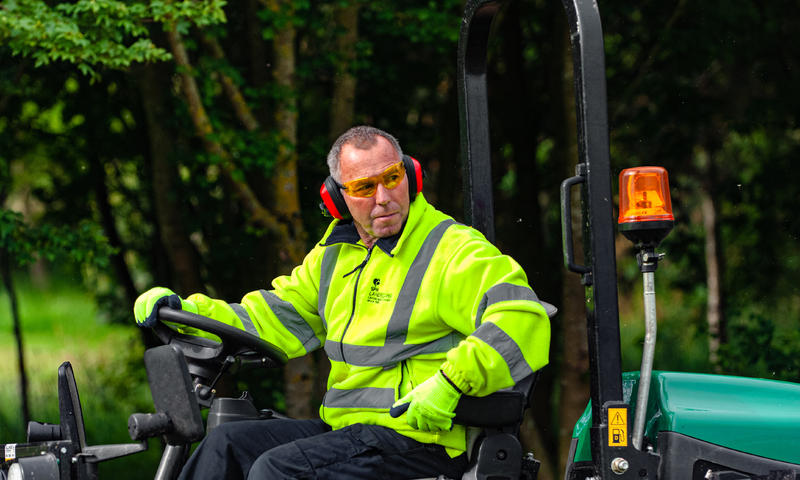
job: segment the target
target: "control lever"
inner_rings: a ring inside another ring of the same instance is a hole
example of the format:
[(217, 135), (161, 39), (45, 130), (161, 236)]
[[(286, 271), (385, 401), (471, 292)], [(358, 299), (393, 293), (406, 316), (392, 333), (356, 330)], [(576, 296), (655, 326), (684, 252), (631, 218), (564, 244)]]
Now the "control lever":
[(207, 401), (211, 398), (214, 392), (214, 388), (221, 377), (236, 361), (234, 357), (229, 354), (225, 359), (218, 373), (208, 386), (200, 384), (196, 385), (195, 392), (200, 400)]

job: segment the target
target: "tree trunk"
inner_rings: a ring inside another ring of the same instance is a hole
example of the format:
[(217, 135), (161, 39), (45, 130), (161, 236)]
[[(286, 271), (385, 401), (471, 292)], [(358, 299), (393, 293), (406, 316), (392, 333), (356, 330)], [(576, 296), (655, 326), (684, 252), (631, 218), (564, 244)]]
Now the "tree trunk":
[[(305, 249), (305, 233), (300, 214), (299, 193), (297, 171), (297, 125), (298, 121), (295, 76), (295, 42), (296, 32), (292, 22), (287, 22), (285, 27), (277, 31), (273, 43), (275, 69), (274, 67), (273, 78), (281, 95), (278, 100), (275, 115), (275, 124), (280, 136), (276, 165), (271, 180), (273, 187), (276, 214), (290, 225), (290, 234), (279, 250), (279, 269), (288, 273), (295, 264), (301, 263)], [(308, 355), (287, 362), (284, 372), (286, 393), (287, 415), (297, 418), (312, 418), (317, 415), (313, 404), (315, 378), (314, 358)], [(289, 16), (293, 13), (291, 2), (284, 0), (268, 0), (267, 7), (274, 11), (282, 11)]]
[(360, 3), (356, 2), (351, 2), (345, 5), (336, 7), (334, 15), (335, 25), (341, 30), (336, 39), (336, 55), (338, 60), (333, 81), (333, 91), (331, 103), (329, 136), (332, 141), (353, 125), (357, 78), (353, 71), (356, 58), (355, 46), (358, 39), (358, 19)]
[(109, 195), (105, 172), (102, 161), (98, 156), (96, 152), (92, 152), (91, 163), (95, 197), (102, 227), (108, 239), (110, 246), (117, 250), (111, 256), (111, 264), (118, 281), (123, 288), (125, 294), (125, 298), (131, 309), (137, 297), (137, 292), (129, 269), (124, 258), (124, 249), (120, 235), (115, 223), (111, 206), (109, 202)]
[[(219, 73), (218, 76), (227, 97), (239, 120), (246, 129), (252, 132), (258, 130), (260, 126), (258, 121), (255, 117), (247, 104), (243, 94), (231, 77), (223, 73)], [(218, 60), (223, 60), (225, 57), (223, 49), (215, 38), (208, 35), (202, 35), (202, 40), (213, 57)]]
[(16, 340), (18, 364), (20, 392), (21, 418), (23, 429), (27, 429), (27, 425), (31, 418), (29, 407), (28, 382), (27, 378), (24, 355), (24, 344), (22, 335), (21, 322), (19, 315), (16, 291), (14, 286), (10, 264), (10, 259), (6, 249), (0, 250), (0, 267), (3, 280), (4, 286), (8, 294), (13, 325), (13, 332)]
[[(273, 77), (278, 89), (283, 94), (279, 97), (275, 113), (275, 122), (280, 138), (274, 174), (271, 179), (274, 189), (274, 204), (277, 215), (281, 218), (287, 219), (291, 225), (295, 242), (304, 243), (304, 233), (299, 215), (300, 211), (297, 170), (297, 128), (298, 120), (295, 78), (296, 61), (295, 54), (295, 42), (296, 32), (290, 21), (286, 27), (276, 33), (273, 44), (275, 64)], [(291, 249), (286, 252), (287, 258), (283, 259), (289, 269), (301, 261), (306, 248), (303, 243), (300, 249)], [(277, 8), (291, 8), (288, 2), (271, 1), (272, 4), (283, 4)]]
[[(523, 49), (525, 42), (520, 21), (521, 14), (519, 1), (509, 5), (503, 16), (503, 48), (507, 59), (504, 74), (498, 78), (505, 97), (509, 99), (511, 104), (500, 118), (505, 131), (514, 146), (513, 161), (517, 176), (517, 184), (520, 191), (515, 195), (524, 198), (511, 198), (504, 206), (502, 197), (495, 200), (499, 211), (508, 212), (504, 222), (505, 230), (511, 233), (507, 241), (515, 259), (523, 265), (530, 275), (549, 270), (547, 263), (550, 259), (541, 255), (543, 246), (542, 233), (542, 214), (539, 201), (538, 169), (536, 163), (536, 148), (539, 112), (534, 112), (529, 108), (530, 102), (526, 88), (529, 83), (524, 66), (525, 62)], [(542, 284), (533, 285), (539, 295), (542, 295)]]
[[(354, 1), (343, 5), (338, 5), (334, 13), (334, 23), (339, 30), (336, 40), (335, 53), (338, 60), (336, 64), (329, 118), (329, 137), (332, 142), (353, 125), (355, 113), (355, 97), (357, 82), (357, 77), (354, 71), (356, 56), (356, 45), (358, 38), (358, 20), (360, 3)], [(315, 402), (320, 402), (327, 388), (327, 377), (330, 371), (330, 363), (323, 350), (319, 350), (314, 356), (316, 376), (313, 387)]]
[[(17, 350), (20, 392), (21, 418), (23, 430), (27, 429), (27, 424), (31, 418), (29, 406), (28, 383), (24, 358), (24, 345), (18, 306), (18, 300), (13, 280), (11, 265), (12, 259), (6, 248), (0, 248), (0, 277), (2, 277), (3, 284), (9, 296), (9, 304)], [(8, 193), (10, 183), (0, 184), (0, 206), (5, 205)], [(10, 178), (10, 162), (5, 162), (3, 166), (3, 170), (0, 174), (4, 179)]]
[[(248, 46), (248, 83), (255, 88), (263, 88), (269, 84), (270, 80), (270, 70), (269, 66), (270, 60), (268, 56), (268, 46), (264, 41), (262, 34), (263, 25), (261, 21), (258, 17), (258, 13), (261, 7), (261, 2), (258, 0), (245, 0), (244, 7), (247, 13), (245, 20), (245, 33), (244, 37)], [(267, 109), (263, 107), (257, 110), (256, 116), (263, 124), (267, 116)]]
[(139, 79), (143, 107), (147, 121), (153, 184), (154, 208), (162, 242), (175, 274), (176, 291), (183, 296), (205, 290), (198, 264), (198, 259), (195, 249), (183, 225), (183, 215), (187, 212), (182, 212), (175, 194), (177, 183), (177, 170), (170, 160), (172, 149), (172, 141), (169, 130), (162, 120), (168, 116), (164, 110), (167, 100), (163, 94), (165, 90), (159, 81), (158, 69), (156, 65), (149, 64), (141, 67)]
[(721, 283), (721, 269), (718, 244), (716, 207), (712, 196), (707, 189), (702, 189), (700, 195), (702, 216), (705, 233), (705, 251), (707, 291), (707, 312), (709, 359), (710, 364), (716, 371), (720, 371), (719, 358), (719, 347), (726, 342), (726, 328), (723, 307), (723, 297)]

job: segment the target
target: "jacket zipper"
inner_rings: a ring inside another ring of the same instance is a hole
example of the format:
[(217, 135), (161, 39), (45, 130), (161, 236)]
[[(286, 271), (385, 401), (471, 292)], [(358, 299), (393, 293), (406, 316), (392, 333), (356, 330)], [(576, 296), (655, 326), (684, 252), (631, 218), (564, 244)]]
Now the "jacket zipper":
[(358, 273), (355, 281), (353, 294), (351, 314), (344, 328), (340, 341), (340, 353), (343, 363), (346, 363), (344, 352), (344, 339), (347, 331), (353, 319), (355, 314), (357, 295), (358, 286), (363, 269), (370, 257), (374, 247), (374, 245), (367, 250), (367, 254), (363, 261), (352, 271), (344, 276), (350, 275), (358, 269)]
[(399, 366), (400, 366), (400, 377), (399, 382), (397, 387), (397, 391), (395, 401), (399, 400), (401, 398), (404, 375), (404, 371), (406, 366), (406, 360), (402, 360)]

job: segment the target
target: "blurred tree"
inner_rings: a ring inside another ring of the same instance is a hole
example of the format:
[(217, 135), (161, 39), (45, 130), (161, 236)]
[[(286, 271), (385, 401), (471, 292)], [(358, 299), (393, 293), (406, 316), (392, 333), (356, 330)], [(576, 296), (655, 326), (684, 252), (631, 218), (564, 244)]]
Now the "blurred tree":
[[(661, 164), (670, 170), (678, 226), (665, 245), (672, 260), (684, 267), (674, 273), (664, 270), (669, 290), (691, 291), (701, 284), (705, 325), (700, 325), (708, 346), (707, 369), (727, 364), (718, 352), (731, 338), (726, 326), (754, 309), (772, 309), (771, 305), (782, 305), (792, 296), (791, 289), (779, 288), (782, 268), (800, 254), (795, 245), (785, 245), (786, 232), (775, 227), (782, 224), (773, 205), (785, 195), (795, 196), (787, 182), (769, 194), (770, 200), (757, 194), (764, 176), (757, 181), (749, 174), (779, 160), (783, 154), (796, 150), (798, 98), (788, 93), (797, 81), (797, 47), (788, 33), (798, 25), (798, 11), (788, 2), (777, 2), (764, 9), (749, 2), (707, 2), (702, 5), (681, 1), (671, 4), (625, 5), (613, 2), (605, 10), (607, 43), (613, 158), (626, 159), (626, 164)], [(682, 317), (683, 309), (666, 309), (663, 314), (683, 324), (700, 319)], [(751, 143), (766, 134), (774, 150), (762, 149)], [(782, 175), (784, 181), (792, 179), (797, 169), (787, 166)], [(693, 245), (706, 245), (700, 257), (687, 257), (698, 253)], [(745, 249), (743, 233), (754, 241)]]
[(333, 141), (342, 133), (352, 126), (355, 112), (355, 101), (357, 81), (357, 77), (355, 73), (358, 36), (358, 24), (360, 4), (357, 0), (338, 4), (334, 6), (334, 27), (338, 29), (336, 37), (335, 50), (333, 50), (335, 70), (333, 78), (333, 90), (331, 96), (330, 121), (330, 129), (329, 138)]

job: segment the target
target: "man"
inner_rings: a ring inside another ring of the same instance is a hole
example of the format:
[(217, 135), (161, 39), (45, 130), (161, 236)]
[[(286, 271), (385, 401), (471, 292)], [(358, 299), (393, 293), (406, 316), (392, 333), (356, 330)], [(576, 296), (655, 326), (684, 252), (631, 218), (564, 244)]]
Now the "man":
[[(300, 266), (273, 281), (273, 290), (249, 292), (238, 305), (195, 294), (184, 300), (158, 286), (139, 297), (134, 308), (138, 324), (153, 324), (159, 305), (179, 307), (251, 331), (282, 349), (291, 359), (323, 347), (332, 364), (319, 420), (275, 420), (221, 424), (202, 442), (183, 470), (181, 478), (415, 478), (440, 475), (459, 479), (465, 467), (466, 428), (452, 423), (453, 412), (461, 394), (481, 396), (509, 387), (547, 363), (550, 325), (544, 308), (528, 285), (524, 272), (512, 258), (503, 255), (476, 230), (457, 223), (428, 204), (421, 192), (420, 172), (392, 135), (372, 127), (363, 126), (350, 129), (333, 144), (328, 160), (331, 176), (327, 181), (326, 205), (342, 210)], [(408, 404), (408, 411), (396, 418), (388, 413), (392, 406)], [(340, 199), (331, 204), (328, 194)]]

